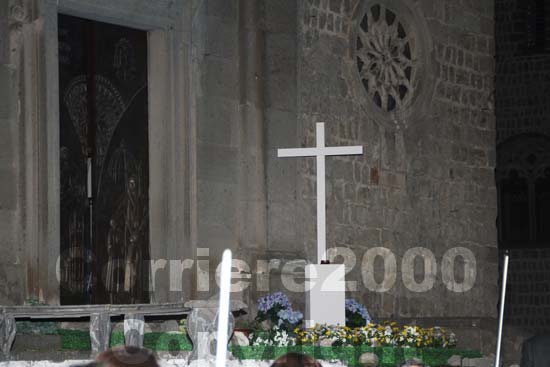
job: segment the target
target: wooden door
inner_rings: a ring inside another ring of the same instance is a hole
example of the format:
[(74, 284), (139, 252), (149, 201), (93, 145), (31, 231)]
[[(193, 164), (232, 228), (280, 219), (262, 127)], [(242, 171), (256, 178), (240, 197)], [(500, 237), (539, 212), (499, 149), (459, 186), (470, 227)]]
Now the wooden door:
[(149, 235), (148, 202), (149, 173), (148, 148), (147, 35), (145, 31), (59, 14), (59, 57), (61, 232), (61, 304), (118, 303), (148, 303), (148, 283)]

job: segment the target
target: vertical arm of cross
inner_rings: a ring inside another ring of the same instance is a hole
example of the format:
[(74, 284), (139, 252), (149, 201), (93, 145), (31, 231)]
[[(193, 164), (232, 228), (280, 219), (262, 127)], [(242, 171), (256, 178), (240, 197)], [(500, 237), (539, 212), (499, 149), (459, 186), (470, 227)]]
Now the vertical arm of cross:
[(326, 156), (348, 155), (354, 155), (363, 154), (363, 146), (357, 146), (325, 147), (325, 142), (324, 123), (316, 123), (316, 147), (308, 148), (278, 149), (277, 153), (278, 157), (316, 157), (317, 215), (317, 259), (319, 264), (326, 259), (326, 207), (325, 178), (325, 160)]
[[(325, 155), (319, 154), (316, 159), (317, 209), (317, 258), (319, 264), (322, 260), (326, 260), (326, 212), (325, 179)], [(324, 123), (316, 123), (316, 148), (325, 148), (325, 138)]]

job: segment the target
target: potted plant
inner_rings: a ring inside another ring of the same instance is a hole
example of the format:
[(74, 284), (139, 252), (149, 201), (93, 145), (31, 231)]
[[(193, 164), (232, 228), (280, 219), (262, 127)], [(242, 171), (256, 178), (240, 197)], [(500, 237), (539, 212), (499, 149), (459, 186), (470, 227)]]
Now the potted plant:
[(273, 326), (288, 331), (292, 331), (302, 322), (303, 316), (301, 312), (292, 310), (288, 297), (283, 292), (274, 292), (258, 299), (258, 314), (255, 320), (261, 325), (264, 330), (270, 330)]
[(373, 320), (365, 307), (354, 299), (345, 299), (345, 306), (346, 326), (353, 328), (364, 326)]

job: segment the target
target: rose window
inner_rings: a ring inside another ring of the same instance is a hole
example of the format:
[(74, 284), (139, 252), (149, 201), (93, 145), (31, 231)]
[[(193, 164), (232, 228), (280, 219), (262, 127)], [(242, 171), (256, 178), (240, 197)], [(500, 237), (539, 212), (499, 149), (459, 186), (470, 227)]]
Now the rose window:
[(414, 43), (403, 24), (399, 19), (396, 14), (382, 5), (377, 4), (367, 9), (358, 28), (356, 43), (356, 62), (361, 81), (368, 95), (379, 108), (387, 112), (399, 110), (410, 102), (413, 92), (413, 81), (415, 73), (414, 54)]

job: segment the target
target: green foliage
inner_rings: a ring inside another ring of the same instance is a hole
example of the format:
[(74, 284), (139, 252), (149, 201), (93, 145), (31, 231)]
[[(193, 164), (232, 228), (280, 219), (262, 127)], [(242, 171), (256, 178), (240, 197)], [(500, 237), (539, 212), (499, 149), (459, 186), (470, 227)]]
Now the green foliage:
[[(51, 321), (17, 321), (16, 324), (17, 328), (17, 332), (23, 334), (45, 334), (47, 335), (56, 334), (57, 329), (59, 328), (59, 323)], [(30, 297), (25, 300), (25, 304), (33, 307), (36, 306), (47, 306), (48, 304), (40, 301), (37, 297)]]
[[(146, 333), (144, 336), (144, 347), (157, 351), (167, 351), (192, 350), (192, 345), (186, 335), (177, 333), (163, 333), (155, 332), (153, 333)], [(91, 346), (90, 337), (88, 332), (83, 330), (70, 330), (60, 329), (56, 332), (62, 337), (62, 350), (90, 350)], [(111, 335), (110, 344), (111, 347), (115, 346), (124, 345), (124, 335), (122, 331), (113, 331)]]
[(365, 325), (365, 319), (358, 313), (351, 313), (353, 312), (346, 311), (346, 325), (352, 328), (361, 327)]
[[(272, 360), (286, 353), (293, 351), (310, 355), (320, 360), (339, 360), (353, 367), (358, 366), (359, 357), (366, 352), (376, 353), (380, 360), (379, 367), (392, 367), (407, 359), (418, 358), (428, 365), (432, 366), (445, 365), (451, 356), (456, 355), (467, 358), (478, 358), (482, 356), (480, 352), (472, 350), (464, 350), (444, 348), (418, 348), (386, 347), (372, 347), (365, 345), (351, 346), (325, 347), (310, 345), (299, 345), (286, 347), (264, 346), (231, 346), (230, 350), (237, 359)], [(184, 333), (156, 333), (146, 333), (144, 337), (144, 346), (154, 351), (187, 351), (192, 350), (192, 344)], [(88, 331), (82, 330), (57, 329), (54, 334), (60, 335), (62, 340), (62, 350), (90, 350), (90, 337)], [(112, 331), (110, 346), (124, 345), (123, 331)]]
[(478, 358), (482, 356), (480, 352), (471, 350), (444, 349), (432, 348), (423, 348), (419, 349), (413, 348), (373, 347), (365, 346), (328, 347), (312, 346), (300, 346), (284, 347), (262, 346), (251, 347), (249, 346), (233, 346), (230, 348), (235, 358), (240, 359), (271, 360), (276, 358), (289, 352), (297, 352), (309, 355), (320, 360), (339, 360), (351, 366), (358, 366), (361, 354), (368, 352), (374, 353), (380, 358), (379, 366), (384, 367), (393, 367), (408, 359), (414, 358), (418, 358), (428, 365), (434, 366), (441, 365), (446, 365), (449, 358), (454, 355), (458, 355), (469, 358)]
[(17, 333), (20, 334), (38, 334), (49, 335), (56, 334), (59, 327), (59, 323), (51, 321), (16, 321)]

